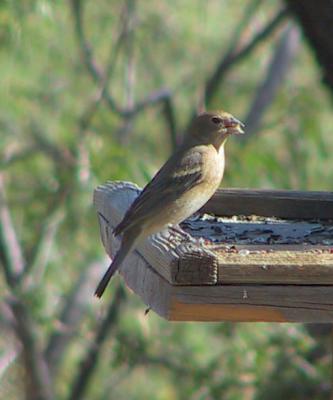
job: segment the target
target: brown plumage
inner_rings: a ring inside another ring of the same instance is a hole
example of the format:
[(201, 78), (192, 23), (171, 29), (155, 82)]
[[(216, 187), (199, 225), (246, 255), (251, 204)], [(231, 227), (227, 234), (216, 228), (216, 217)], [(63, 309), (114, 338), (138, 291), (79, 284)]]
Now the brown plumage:
[(114, 230), (115, 237), (122, 234), (121, 247), (99, 284), (95, 292), (96, 297), (101, 297), (109, 281), (129, 252), (133, 250), (139, 241), (154, 233), (159, 232), (169, 224), (178, 224), (198, 210), (207, 202), (217, 189), (222, 179), (224, 170), (224, 145), (228, 136), (232, 134), (243, 134), (243, 124), (226, 111), (203, 112), (195, 119), (185, 136), (183, 143), (162, 167), (147, 185), (133, 203), (118, 226)]

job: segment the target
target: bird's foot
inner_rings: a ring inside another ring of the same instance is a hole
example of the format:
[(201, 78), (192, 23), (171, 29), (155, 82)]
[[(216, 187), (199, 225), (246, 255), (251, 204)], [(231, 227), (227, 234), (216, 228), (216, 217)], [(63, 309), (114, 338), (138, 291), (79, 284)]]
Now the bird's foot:
[(175, 224), (173, 225), (169, 225), (169, 230), (174, 233), (186, 238), (186, 240), (193, 240), (192, 236), (189, 233), (182, 229), (180, 225), (179, 224)]

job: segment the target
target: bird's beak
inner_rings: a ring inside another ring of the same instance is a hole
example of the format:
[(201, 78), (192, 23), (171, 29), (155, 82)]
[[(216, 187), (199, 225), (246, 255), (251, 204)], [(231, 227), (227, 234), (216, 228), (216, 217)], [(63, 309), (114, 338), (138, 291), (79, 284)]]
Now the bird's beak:
[(227, 128), (228, 134), (243, 134), (245, 133), (243, 129), (245, 126), (243, 123), (234, 117), (230, 117), (225, 123), (225, 128)]

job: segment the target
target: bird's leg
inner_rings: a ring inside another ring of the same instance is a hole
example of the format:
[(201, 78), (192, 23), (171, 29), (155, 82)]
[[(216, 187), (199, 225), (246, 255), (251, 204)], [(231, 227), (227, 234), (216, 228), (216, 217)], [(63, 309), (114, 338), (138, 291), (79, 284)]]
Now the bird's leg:
[(179, 224), (171, 224), (168, 226), (170, 230), (176, 234), (180, 234), (181, 236), (188, 235), (190, 235), (184, 230), (183, 230)]
[(182, 229), (179, 224), (171, 224), (168, 226), (169, 230), (170, 230), (176, 234), (179, 234), (184, 237), (185, 235), (187, 241), (192, 239), (192, 236), (187, 232)]
[(205, 242), (205, 241), (204, 237), (195, 237), (193, 236), (189, 233), (182, 229), (180, 225), (179, 224), (171, 225), (170, 223), (169, 228), (170, 230), (176, 234), (180, 234), (183, 238), (184, 236), (186, 240), (196, 244), (197, 246), (201, 247)]
[(169, 224), (168, 227), (170, 230), (176, 233), (178, 233), (183, 234), (184, 232), (180, 226), (179, 224)]

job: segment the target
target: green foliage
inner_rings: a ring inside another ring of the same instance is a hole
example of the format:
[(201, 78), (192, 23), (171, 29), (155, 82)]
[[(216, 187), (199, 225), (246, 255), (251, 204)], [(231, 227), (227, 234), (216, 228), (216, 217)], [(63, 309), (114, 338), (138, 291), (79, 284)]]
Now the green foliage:
[[(32, 264), (30, 285), (22, 296), (36, 326), (41, 347), (45, 346), (51, 333), (59, 327), (58, 316), (64, 301), (83, 273), (95, 262), (104, 262), (96, 216), (92, 206), (92, 193), (95, 186), (108, 180), (132, 180), (143, 186), (171, 152), (169, 135), (160, 106), (148, 108), (129, 121), (116, 114), (102, 100), (88, 119), (89, 113), (100, 90), (85, 67), (79, 49), (69, 2), (62, 0), (6, 1), (0, 2), (0, 91), (0, 153), (8, 203), (18, 237), (26, 258)], [(303, 326), (266, 324), (219, 324), (167, 323), (152, 313), (145, 317), (143, 304), (129, 292), (124, 308), (103, 349), (86, 398), (93, 399), (238, 399), (326, 399), (329, 377), (329, 361), (325, 355), (312, 358), (320, 345), (310, 337)], [(242, 15), (244, 1), (193, 0), (148, 2), (88, 1), (84, 3), (84, 25), (97, 64), (103, 66), (115, 60), (108, 88), (120, 106), (127, 105), (128, 67), (132, 62), (134, 70), (133, 96), (135, 101), (162, 87), (171, 88), (178, 129), (182, 131), (201, 99), (203, 84), (228, 46), (230, 35)], [(279, 89), (276, 99), (265, 115), (260, 129), (245, 144), (230, 138), (227, 150), (227, 169), (223, 186), (316, 190), (331, 190), (333, 175), (330, 158), (333, 148), (331, 103), (325, 90), (319, 83), (319, 71), (308, 48), (303, 42), (287, 79)], [(246, 113), (274, 48), (275, 36), (228, 73), (210, 108), (225, 108), (241, 119)], [(55, 391), (59, 399), (67, 398), (81, 361), (92, 341), (105, 306), (112, 301), (115, 283), (105, 304), (95, 304), (90, 291), (85, 305), (85, 317), (77, 329), (55, 379)], [(115, 48), (128, 7), (134, 7), (133, 54), (123, 49), (116, 55)], [(12, 398), (5, 393), (12, 393), (20, 376), (12, 366), (0, 375), (0, 398)], [(275, 12), (277, 3), (270, 1), (262, 4), (256, 18), (257, 25)], [(38, 258), (38, 245), (53, 226), (56, 230), (44, 259)], [(0, 280), (2, 300), (10, 294), (4, 282)], [(0, 336), (0, 355), (6, 351), (6, 337)], [(22, 359), (18, 355), (13, 365), (19, 368)]]

